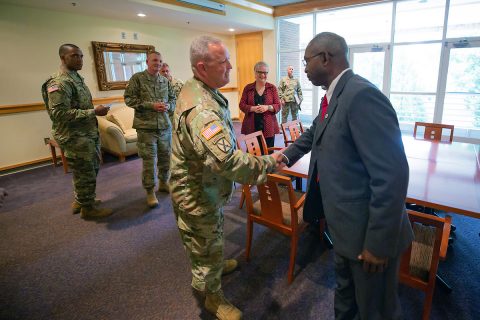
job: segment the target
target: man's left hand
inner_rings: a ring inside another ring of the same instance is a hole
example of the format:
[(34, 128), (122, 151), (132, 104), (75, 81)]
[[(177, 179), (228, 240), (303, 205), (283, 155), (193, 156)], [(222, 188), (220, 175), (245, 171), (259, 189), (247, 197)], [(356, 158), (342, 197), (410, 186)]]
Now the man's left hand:
[(382, 272), (387, 268), (388, 264), (388, 258), (380, 258), (375, 256), (370, 252), (366, 249), (364, 249), (360, 255), (358, 257), (359, 260), (363, 260), (363, 268), (365, 272), (372, 273)]

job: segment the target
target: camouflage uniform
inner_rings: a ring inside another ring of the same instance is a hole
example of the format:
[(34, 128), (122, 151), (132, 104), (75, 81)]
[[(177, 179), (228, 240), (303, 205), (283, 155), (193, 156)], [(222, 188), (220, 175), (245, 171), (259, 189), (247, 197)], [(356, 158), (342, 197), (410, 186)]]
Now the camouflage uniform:
[(171, 85), (174, 92), (176, 98), (178, 98), (179, 95), (182, 88), (184, 84), (182, 80), (178, 79), (172, 77), (172, 79), (170, 82)]
[[(172, 77), (170, 84), (175, 95), (176, 100), (177, 99), (184, 84), (184, 83), (182, 80), (178, 79)], [(170, 119), (173, 126), (173, 113), (171, 114), (169, 114)]]
[(288, 75), (281, 79), (278, 87), (279, 99), (284, 101), (285, 103), (282, 108), (282, 123), (287, 122), (288, 114), (290, 110), (292, 115), (292, 120), (296, 120), (298, 117), (298, 110), (300, 109), (300, 105), (296, 103), (294, 95), (297, 94), (300, 101), (304, 100), (299, 80), (292, 77), (291, 79)]
[(52, 121), (52, 135), (64, 152), (69, 166), (72, 170), (75, 199), (81, 207), (93, 206), (95, 200), (96, 178), (99, 168), (99, 159), (100, 149), (98, 128), (91, 94), (82, 77), (75, 71), (62, 70), (51, 76), (42, 86), (42, 94), (47, 107), (47, 111)]
[(275, 169), (275, 161), (271, 156), (256, 157), (236, 149), (236, 139), (226, 98), (216, 90), (212, 90), (200, 81), (193, 78), (186, 82), (179, 97), (174, 122), (171, 163), (172, 175), (170, 182), (173, 206), (180, 234), (191, 263), (192, 275), (192, 286), (199, 291), (216, 292), (220, 289), (223, 264), (223, 206), (230, 200), (233, 189), (233, 181), (251, 184), (257, 184), (265, 182), (267, 174)]
[[(137, 142), (138, 152), (143, 161), (142, 182), (143, 186), (146, 190), (150, 190), (154, 188), (156, 183), (155, 178), (155, 162), (157, 163), (158, 171), (158, 179), (163, 182), (167, 182), (169, 178), (169, 169), (171, 150), (171, 122), (168, 115), (172, 115), (175, 109), (175, 97), (172, 89), (167, 79), (161, 75), (155, 76), (150, 75), (147, 70), (137, 73), (132, 76), (125, 91), (124, 96), (126, 105), (135, 109), (135, 114), (133, 126), (137, 131)], [(157, 102), (168, 102), (169, 105), (168, 112), (158, 112), (153, 109), (153, 104)]]

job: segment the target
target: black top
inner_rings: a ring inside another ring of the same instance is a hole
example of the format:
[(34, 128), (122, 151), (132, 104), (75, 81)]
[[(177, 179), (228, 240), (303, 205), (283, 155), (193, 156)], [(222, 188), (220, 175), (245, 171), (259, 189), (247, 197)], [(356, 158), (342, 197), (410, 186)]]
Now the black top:
[[(255, 131), (262, 131), (264, 126), (263, 113), (255, 113), (254, 116), (254, 121)], [(263, 105), (265, 100), (265, 90), (262, 96), (261, 94), (261, 97), (255, 89), (254, 100), (255, 105)]]

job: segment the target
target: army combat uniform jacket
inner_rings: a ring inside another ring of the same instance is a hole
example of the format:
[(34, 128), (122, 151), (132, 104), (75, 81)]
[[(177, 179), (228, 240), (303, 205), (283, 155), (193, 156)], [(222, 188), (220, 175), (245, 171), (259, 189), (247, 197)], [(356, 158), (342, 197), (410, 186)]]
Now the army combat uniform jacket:
[[(226, 98), (216, 90), (211, 89), (199, 80), (192, 78), (186, 82), (180, 94), (174, 118), (171, 165), (172, 176), (170, 181), (172, 198), (175, 207), (181, 212), (192, 215), (201, 215), (218, 210), (231, 198), (234, 181), (246, 184), (259, 184), (265, 182), (268, 173), (273, 171), (276, 164), (272, 156), (256, 157), (236, 149), (236, 139)], [(180, 229), (188, 230), (188, 224), (183, 223), (180, 215), (177, 222)]]
[[(175, 102), (176, 98), (168, 79), (160, 75), (156, 76), (150, 75), (147, 70), (137, 73), (132, 76), (125, 91), (124, 96), (126, 105), (135, 109), (135, 115), (133, 124), (133, 128), (147, 130), (165, 130), (171, 128), (171, 122), (168, 115), (173, 115), (175, 108)], [(152, 107), (155, 102), (165, 102), (169, 104), (168, 112), (158, 112)]]
[[(71, 158), (90, 158), (91, 154), (97, 152), (98, 144), (98, 128), (91, 94), (82, 77), (75, 71), (62, 70), (51, 76), (42, 86), (42, 93), (47, 109), (47, 111), (52, 121), (52, 135), (65, 152), (66, 157)], [(97, 141), (96, 145), (91, 143), (92, 140)]]
[(178, 97), (182, 88), (184, 84), (182, 80), (178, 79), (172, 77), (172, 79), (170, 82), (171, 85), (176, 98), (178, 99)]
[(300, 102), (303, 100), (303, 96), (299, 80), (294, 78), (290, 78), (288, 75), (282, 78), (281, 79), (278, 88), (278, 92), (280, 100), (282, 100), (287, 103), (290, 102), (296, 102), (295, 98), (295, 94), (297, 95)]

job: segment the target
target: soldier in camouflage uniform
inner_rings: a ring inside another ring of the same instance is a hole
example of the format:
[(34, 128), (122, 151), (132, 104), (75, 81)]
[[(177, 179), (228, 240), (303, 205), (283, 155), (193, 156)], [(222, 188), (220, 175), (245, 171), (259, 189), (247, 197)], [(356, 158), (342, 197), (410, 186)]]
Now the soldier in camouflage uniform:
[[(278, 88), (278, 92), (281, 104), (282, 104), (282, 123), (287, 122), (288, 114), (290, 110), (292, 116), (292, 120), (297, 120), (301, 102), (303, 100), (303, 96), (299, 80), (293, 77), (293, 73), (294, 69), (293, 66), (288, 66), (287, 71), (287, 76), (283, 77), (280, 81)], [(294, 96), (297, 96), (299, 102), (298, 105)]]
[(159, 204), (154, 191), (156, 180), (156, 176), (155, 171), (157, 166), (159, 183), (158, 192), (169, 192), (170, 159), (171, 151), (171, 129), (172, 127), (170, 117), (172, 117), (175, 109), (175, 102), (176, 98), (168, 79), (159, 74), (162, 64), (162, 58), (160, 53), (156, 52), (152, 52), (147, 55), (147, 69), (132, 76), (125, 91), (124, 96), (126, 105), (135, 109), (135, 114), (133, 126), (137, 131), (137, 144), (139, 155), (143, 159), (142, 184), (147, 193), (147, 206), (154, 207)]
[(160, 71), (161, 74), (168, 79), (175, 94), (175, 96), (177, 99), (184, 84), (182, 80), (172, 77), (169, 66), (167, 63), (163, 63), (162, 67)]
[(223, 247), (223, 206), (231, 198), (234, 181), (246, 184), (257, 184), (265, 182), (268, 173), (274, 170), (279, 155), (256, 157), (236, 149), (236, 138), (230, 115), (227, 99), (217, 90), (229, 82), (229, 72), (232, 67), (230, 63), (228, 50), (220, 40), (204, 36), (193, 41), (190, 51), (190, 58), (194, 77), (186, 82), (180, 94), (174, 116), (171, 167), (172, 171), (171, 184), (171, 191), (173, 206), (180, 234), (191, 263), (193, 292), (200, 303), (204, 304), (206, 309), (221, 319), (240, 319), (243, 313), (224, 298), (221, 288), (221, 275), (233, 271), (237, 265), (236, 259), (224, 260)]
[(83, 68), (83, 53), (78, 47), (72, 44), (64, 44), (59, 49), (59, 54), (62, 63), (61, 70), (49, 78), (42, 86), (42, 93), (48, 113), (52, 121), (52, 135), (64, 152), (69, 166), (72, 170), (75, 200), (72, 204), (73, 213), (81, 213), (81, 217), (85, 219), (106, 217), (113, 211), (105, 208), (101, 209), (96, 207), (99, 201), (95, 201), (96, 178), (99, 168), (99, 157), (100, 151), (99, 136), (96, 115), (101, 116), (106, 115), (109, 108), (102, 105), (93, 107), (91, 94), (83, 79), (77, 72)]

